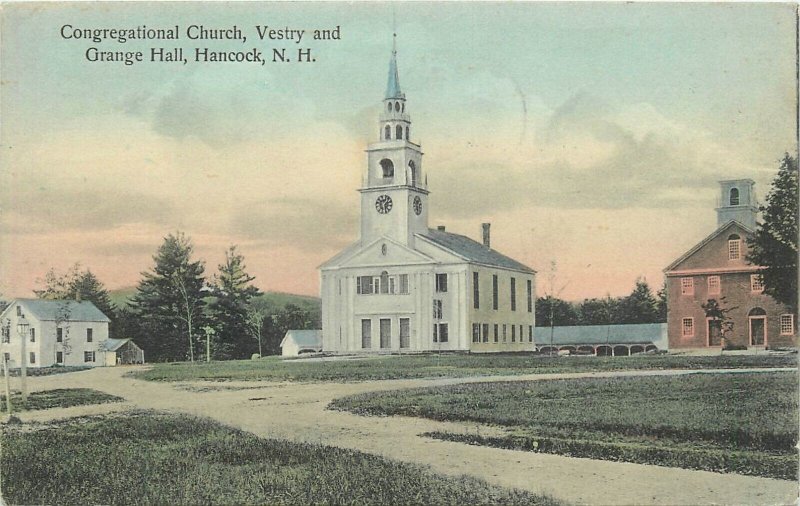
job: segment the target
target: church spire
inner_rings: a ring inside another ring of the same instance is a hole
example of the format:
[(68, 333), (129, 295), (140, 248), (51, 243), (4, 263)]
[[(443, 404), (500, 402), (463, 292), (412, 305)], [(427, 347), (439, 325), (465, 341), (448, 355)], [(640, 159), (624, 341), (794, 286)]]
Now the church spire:
[(399, 76), (397, 68), (396, 55), (397, 54), (396, 47), (396, 33), (393, 34), (393, 44), (392, 53), (390, 61), (388, 79), (385, 99), (404, 98), (404, 96), (400, 89)]

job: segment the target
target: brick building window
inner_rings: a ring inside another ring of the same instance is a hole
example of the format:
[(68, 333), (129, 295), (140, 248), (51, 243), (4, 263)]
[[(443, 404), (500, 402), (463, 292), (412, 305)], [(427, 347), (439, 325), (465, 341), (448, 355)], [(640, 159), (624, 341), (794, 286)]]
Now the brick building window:
[(739, 236), (735, 234), (731, 234), (728, 239), (728, 254), (729, 260), (736, 260), (740, 259), (741, 253), (741, 240)]
[(763, 279), (761, 275), (757, 274), (752, 274), (750, 277), (751, 292), (756, 293), (760, 293), (764, 291)]
[(689, 277), (681, 278), (681, 295), (694, 295), (694, 287), (693, 278)]
[(694, 323), (693, 318), (682, 318), (682, 337), (694, 337)]
[(720, 276), (709, 276), (707, 281), (708, 285), (708, 295), (716, 295), (720, 294)]
[(794, 335), (794, 314), (781, 314), (780, 317), (780, 335)]

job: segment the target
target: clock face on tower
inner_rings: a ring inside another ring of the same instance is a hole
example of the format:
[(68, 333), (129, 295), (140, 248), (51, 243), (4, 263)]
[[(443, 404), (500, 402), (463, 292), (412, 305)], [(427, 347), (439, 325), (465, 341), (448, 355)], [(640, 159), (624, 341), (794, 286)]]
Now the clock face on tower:
[(413, 202), (413, 208), (416, 215), (420, 215), (422, 211), (422, 202), (419, 196), (415, 196)]
[(387, 195), (382, 195), (377, 198), (375, 206), (377, 211), (382, 214), (389, 213), (393, 205), (391, 197)]

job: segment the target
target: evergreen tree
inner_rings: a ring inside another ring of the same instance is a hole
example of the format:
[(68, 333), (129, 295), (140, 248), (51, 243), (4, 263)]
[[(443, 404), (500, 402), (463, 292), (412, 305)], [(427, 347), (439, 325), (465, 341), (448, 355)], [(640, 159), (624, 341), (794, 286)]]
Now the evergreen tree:
[(616, 323), (627, 324), (650, 323), (654, 323), (658, 321), (658, 302), (652, 292), (646, 280), (640, 278), (636, 280), (635, 286), (631, 294), (620, 301), (618, 318), (616, 318)]
[(39, 281), (45, 286), (34, 291), (38, 298), (54, 300), (85, 300), (90, 301), (109, 318), (113, 318), (116, 308), (110, 298), (108, 290), (90, 269), (81, 270), (80, 264), (76, 263), (65, 274), (59, 274), (52, 268), (47, 272), (44, 279)]
[(256, 344), (251, 337), (251, 331), (248, 314), (251, 299), (259, 294), (258, 289), (250, 283), (256, 278), (246, 273), (243, 256), (237, 252), (236, 246), (231, 246), (225, 256), (225, 263), (218, 266), (219, 271), (214, 280), (212, 291), (215, 299), (211, 306), (215, 329), (215, 347), (211, 355), (218, 359), (245, 358), (257, 351)]
[(780, 163), (780, 167), (767, 198), (767, 204), (761, 208), (763, 222), (759, 223), (754, 236), (748, 240), (749, 252), (747, 259), (750, 263), (764, 267), (760, 272), (764, 285), (764, 293), (771, 295), (774, 299), (792, 308), (797, 312), (798, 280), (798, 161), (787, 153)]
[(565, 326), (576, 325), (578, 321), (578, 314), (573, 304), (569, 302), (556, 297), (548, 296), (537, 298), (535, 306), (536, 327), (550, 327), (552, 321), (552, 326)]
[(620, 306), (621, 302), (619, 298), (612, 298), (609, 294), (603, 299), (596, 298), (586, 299), (580, 304), (579, 311), (579, 325), (607, 325), (619, 323)]
[(132, 310), (138, 318), (142, 333), (140, 346), (144, 349), (149, 359), (157, 361), (194, 360), (199, 333), (207, 320), (203, 312), (205, 305), (203, 298), (204, 278), (204, 266), (202, 261), (192, 261), (193, 247), (190, 240), (181, 231), (167, 236), (154, 257), (155, 266), (151, 272), (143, 272), (137, 291), (130, 304)]
[(657, 313), (657, 323), (665, 323), (667, 320), (667, 311), (668, 307), (667, 302), (667, 286), (666, 279), (657, 293), (657, 301), (656, 305)]

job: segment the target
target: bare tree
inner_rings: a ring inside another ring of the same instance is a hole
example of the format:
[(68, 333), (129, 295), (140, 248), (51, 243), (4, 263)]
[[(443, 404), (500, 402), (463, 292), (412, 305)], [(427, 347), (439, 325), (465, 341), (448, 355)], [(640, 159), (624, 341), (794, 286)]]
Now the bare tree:
[(262, 339), (263, 325), (267, 315), (259, 308), (250, 307), (247, 312), (247, 325), (252, 337), (258, 340), (258, 344), (259, 356), (263, 356), (262, 347)]

